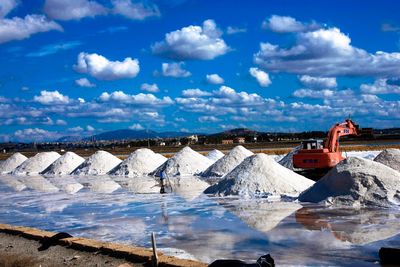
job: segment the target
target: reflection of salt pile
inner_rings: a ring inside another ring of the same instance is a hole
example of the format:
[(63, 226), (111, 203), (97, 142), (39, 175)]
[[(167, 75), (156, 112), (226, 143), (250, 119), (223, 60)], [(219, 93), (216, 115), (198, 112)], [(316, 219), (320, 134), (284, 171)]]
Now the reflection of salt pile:
[(298, 146), (296, 147), (282, 158), (283, 159), (279, 160), (279, 164), (289, 169), (293, 170), (293, 155), (297, 153), (301, 148), (301, 146)]
[(252, 155), (253, 155), (253, 153), (242, 146), (236, 146), (236, 147), (232, 149), (229, 153), (217, 161), (212, 165), (205, 171), (202, 173), (202, 177), (219, 177), (223, 176), (231, 171), (238, 165), (246, 158)]
[(113, 179), (116, 182), (122, 187), (129, 191), (137, 194), (158, 193), (160, 192), (160, 189), (159, 182), (154, 179), (153, 177), (143, 176), (139, 176), (134, 178), (122, 176), (114, 176)]
[(23, 183), (19, 181), (13, 176), (5, 175), (7, 176), (0, 176), (0, 182), (8, 187), (13, 189), (14, 190), (18, 192), (23, 190), (27, 188), (26, 187)]
[(27, 158), (28, 157), (26, 157), (20, 153), (15, 153), (6, 160), (2, 162), (0, 162), (0, 174), (6, 174), (11, 172), (17, 167), (24, 162)]
[(73, 171), (81, 164), (85, 161), (84, 158), (81, 157), (73, 152), (67, 152), (59, 158), (43, 171), (42, 174), (49, 175), (64, 175), (69, 174)]
[(299, 201), (310, 202), (315, 202), (326, 201), (329, 203), (351, 205), (355, 206), (364, 205), (373, 205), (386, 206), (392, 204), (396, 204), (400, 203), (399, 185), (400, 183), (400, 173), (380, 163), (365, 159), (354, 157), (350, 157), (340, 163), (310, 188), (299, 196)]
[(105, 174), (122, 162), (121, 160), (108, 152), (100, 150), (91, 156), (75, 169), (71, 174), (74, 175), (103, 175)]
[(214, 162), (215, 162), (224, 156), (224, 155), (225, 154), (220, 151), (216, 149), (213, 150), (209, 152), (208, 153), (206, 157)]
[(106, 176), (95, 176), (97, 177), (89, 176), (78, 176), (74, 178), (80, 183), (80, 184), (94, 192), (99, 193), (111, 193), (117, 190), (122, 187), (119, 184), (110, 179), (110, 177)]
[(22, 177), (18, 179), (29, 188), (32, 189), (42, 192), (51, 193), (58, 192), (59, 190), (58, 188), (53, 185), (53, 184), (43, 177), (41, 176), (32, 176), (28, 177)]
[(180, 196), (186, 200), (187, 201), (191, 201), (201, 195), (206, 188), (209, 187), (209, 184), (195, 177), (191, 176), (181, 176), (177, 177), (173, 177), (170, 179), (168, 179), (168, 183), (171, 187), (173, 192), (174, 193)]
[(63, 191), (69, 194), (74, 194), (76, 193), (83, 188), (83, 185), (79, 183), (72, 177), (68, 176), (64, 176), (60, 177), (61, 176), (54, 176), (56, 177), (51, 177), (47, 178), (50, 182), (62, 191)]
[(272, 158), (265, 154), (260, 153), (247, 158), (231, 172), (224, 177), (219, 183), (209, 187), (205, 192), (206, 194), (223, 195), (242, 195), (246, 196), (269, 195), (287, 195), (296, 196), (301, 192), (311, 186), (314, 182), (302, 176), (297, 174), (275, 162)]
[(296, 203), (290, 202), (269, 202), (239, 201), (227, 208), (232, 212), (248, 225), (253, 228), (264, 233), (269, 231), (276, 227), (282, 220), (290, 215), (303, 206)]
[(400, 171), (400, 149), (385, 149), (387, 150), (383, 150), (374, 160), (374, 161), (379, 162), (394, 169), (398, 171)]
[(38, 174), (48, 167), (51, 164), (61, 156), (56, 152), (41, 152), (32, 157), (27, 159), (12, 172), (12, 174), (17, 175), (23, 175)]
[(146, 175), (153, 171), (168, 159), (160, 154), (155, 153), (151, 150), (146, 148), (142, 148), (135, 151), (131, 155), (108, 173), (111, 175), (123, 175), (132, 177), (137, 176)]
[(189, 147), (185, 147), (159, 167), (151, 174), (159, 177), (162, 171), (165, 171), (169, 176), (184, 175), (190, 175), (197, 174), (203, 171), (211, 165), (212, 161), (195, 151), (194, 151)]

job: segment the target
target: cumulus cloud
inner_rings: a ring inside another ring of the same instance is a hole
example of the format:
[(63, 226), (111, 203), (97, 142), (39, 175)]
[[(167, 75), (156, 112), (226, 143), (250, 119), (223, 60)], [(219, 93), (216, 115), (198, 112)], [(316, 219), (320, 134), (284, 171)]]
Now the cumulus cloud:
[(183, 68), (185, 64), (184, 62), (180, 62), (178, 63), (162, 63), (162, 75), (168, 77), (182, 78), (186, 77), (191, 76), (191, 72), (188, 71), (184, 69)]
[(81, 52), (78, 56), (76, 65), (74, 65), (74, 68), (77, 72), (89, 74), (99, 80), (115, 80), (120, 79), (133, 78), (137, 76), (140, 70), (139, 61), (130, 57), (125, 58), (122, 62), (120, 61), (111, 61), (103, 56), (94, 53), (92, 54)]
[(96, 87), (96, 84), (92, 83), (86, 78), (82, 78), (75, 80), (75, 82), (78, 86), (82, 87), (86, 87), (90, 88), (92, 87)]
[(14, 0), (3, 0), (1, 1), (0, 2), (0, 18), (2, 18), (6, 16), (6, 15), (18, 5), (18, 1)]
[(38, 142), (43, 141), (51, 141), (61, 137), (60, 133), (48, 131), (43, 129), (37, 128), (26, 128), (28, 129), (18, 130), (14, 133), (14, 139), (21, 142), (34, 141)]
[(164, 57), (176, 60), (210, 60), (227, 53), (230, 49), (223, 39), (221, 38), (222, 32), (217, 27), (213, 20), (205, 20), (202, 26), (189, 26), (166, 34), (163, 41), (155, 43), (151, 48), (153, 53)]
[(390, 53), (379, 51), (374, 54), (371, 54), (364, 50), (352, 46), (350, 37), (341, 32), (338, 28), (331, 28), (327, 29), (320, 29), (312, 31), (301, 32), (296, 34), (296, 42), (292, 47), (284, 48), (268, 43), (261, 43), (259, 52), (254, 55), (254, 62), (267, 71), (284, 72), (307, 75), (327, 77), (342, 76), (371, 76), (400, 77), (400, 53)]
[(296, 20), (295, 18), (288, 16), (286, 16), (272, 15), (269, 19), (264, 21), (262, 24), (262, 28), (272, 30), (270, 31), (281, 33), (300, 32), (308, 30), (314, 30), (320, 28), (320, 25), (319, 25), (314, 22), (309, 24), (305, 24), (301, 22)]
[(206, 77), (207, 82), (210, 84), (222, 84), (224, 83), (224, 79), (217, 74), (207, 74)]
[(325, 88), (333, 88), (337, 87), (337, 85), (336, 78), (317, 77), (313, 77), (308, 75), (303, 75), (299, 77), (299, 81), (305, 86), (309, 88), (314, 88), (318, 89)]
[(247, 29), (246, 28), (242, 28), (236, 27), (228, 26), (226, 32), (229, 35), (241, 33), (243, 33), (247, 32)]
[(85, 17), (94, 17), (98, 15), (102, 15), (107, 14), (108, 10), (103, 6), (95, 1), (85, 0), (75, 0), (71, 1), (59, 0), (46, 0), (44, 7), (44, 12), (51, 18), (58, 20), (79, 20)]
[(251, 67), (249, 70), (250, 75), (254, 77), (256, 79), (260, 86), (265, 87), (269, 86), (271, 83), (271, 81), (269, 77), (268, 73), (265, 72), (257, 68)]
[(152, 94), (145, 94), (141, 93), (136, 95), (132, 95), (126, 94), (122, 91), (115, 91), (110, 94), (106, 92), (104, 92), (100, 95), (99, 99), (104, 102), (110, 102), (108, 101), (115, 102), (124, 103), (128, 104), (147, 105), (151, 106), (152, 105), (170, 105), (174, 103), (172, 99), (169, 97), (158, 98)]
[(57, 91), (48, 91), (45, 90), (41, 91), (39, 96), (34, 96), (34, 101), (40, 103), (44, 105), (62, 104), (66, 104), (70, 103), (70, 98), (67, 96), (62, 95), (62, 94)]
[(200, 97), (213, 95), (210, 92), (204, 91), (197, 88), (195, 89), (187, 89), (182, 91), (182, 95), (186, 97)]
[(372, 84), (361, 84), (360, 88), (363, 93), (372, 94), (400, 94), (400, 84), (395, 83), (391, 85), (391, 81), (387, 79), (378, 79)]
[(319, 90), (305, 89), (299, 89), (295, 91), (294, 90), (293, 95), (294, 97), (303, 98), (313, 98), (317, 99), (319, 98), (324, 99), (330, 97), (331, 97), (334, 95), (335, 91), (328, 89)]
[(214, 116), (200, 116), (198, 119), (198, 121), (202, 123), (207, 122), (218, 122), (221, 120)]
[(129, 128), (129, 129), (134, 130), (144, 130), (144, 128), (141, 124), (137, 123), (132, 124)]
[(130, 19), (137, 20), (143, 20), (149, 17), (158, 17), (161, 15), (157, 5), (148, 3), (146, 4), (143, 2), (134, 2), (134, 3), (130, 0), (114, 0), (112, 1), (113, 7), (113, 13), (118, 14), (119, 14)]
[(3, 43), (15, 40), (20, 40), (28, 38), (32, 35), (37, 33), (46, 32), (53, 30), (61, 31), (63, 30), (61, 26), (55, 22), (48, 20), (45, 16), (41, 15), (26, 15), (24, 18), (14, 17), (10, 19), (6, 18), (0, 19), (0, 43)]
[(146, 91), (152, 93), (154, 93), (159, 92), (159, 88), (158, 88), (157, 84), (154, 83), (154, 84), (143, 83), (141, 86), (141, 90)]
[(95, 128), (93, 126), (89, 125), (86, 126), (86, 131), (91, 132), (95, 131)]
[(56, 125), (62, 126), (67, 125), (67, 122), (66, 121), (61, 119), (57, 119), (56, 121)]

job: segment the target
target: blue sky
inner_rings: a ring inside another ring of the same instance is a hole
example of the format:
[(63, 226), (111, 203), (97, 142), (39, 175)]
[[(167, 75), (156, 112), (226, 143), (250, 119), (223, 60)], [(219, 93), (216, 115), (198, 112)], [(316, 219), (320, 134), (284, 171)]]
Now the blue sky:
[(108, 130), (128, 128), (167, 131), (215, 132), (236, 127), (247, 127), (263, 131), (284, 131), (325, 130), (332, 124), (350, 116), (363, 127), (400, 127), (400, 16), (395, 12), (400, 6), (396, 1), (224, 1), (193, 1), (77, 0), (68, 1), (54, 0), (36, 1), (0, 0), (0, 141), (36, 141), (53, 140), (66, 135), (84, 136)]

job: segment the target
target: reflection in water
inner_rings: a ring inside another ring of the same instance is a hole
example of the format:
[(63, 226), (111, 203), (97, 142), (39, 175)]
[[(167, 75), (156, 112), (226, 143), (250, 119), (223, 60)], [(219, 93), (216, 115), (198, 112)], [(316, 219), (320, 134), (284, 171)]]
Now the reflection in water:
[[(358, 210), (342, 208), (343, 209), (318, 209), (302, 208), (296, 212), (295, 216), (297, 222), (303, 225), (310, 230), (318, 230), (322, 231), (327, 229), (332, 232), (337, 239), (343, 241), (347, 241), (354, 244), (360, 244), (362, 245), (390, 238), (400, 233), (400, 225), (399, 221), (400, 217), (400, 212), (394, 210), (390, 212), (386, 213), (382, 210), (372, 209), (362, 209)], [(346, 220), (341, 220), (337, 218), (346, 218)], [(353, 219), (349, 222), (349, 218)]]
[(110, 176), (111, 179), (119, 184), (120, 186), (133, 193), (140, 194), (159, 193), (160, 191), (160, 187), (158, 183), (155, 178), (147, 176), (130, 177), (120, 176)]

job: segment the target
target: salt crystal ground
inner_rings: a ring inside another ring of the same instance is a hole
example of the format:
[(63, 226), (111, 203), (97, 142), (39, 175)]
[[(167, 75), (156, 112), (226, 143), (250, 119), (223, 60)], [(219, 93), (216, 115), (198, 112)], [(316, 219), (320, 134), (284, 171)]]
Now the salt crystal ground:
[[(317, 204), (277, 201), (257, 198), (229, 197), (210, 197), (201, 193), (208, 184), (191, 175), (171, 177), (174, 193), (160, 196), (156, 180), (150, 177), (95, 176), (91, 175), (52, 177), (44, 177), (39, 175), (23, 176), (1, 175), (0, 180), (0, 222), (28, 226), (54, 231), (66, 231), (73, 235), (150, 247), (150, 232), (156, 232), (159, 247), (173, 255), (210, 262), (218, 258), (238, 258), (248, 260), (256, 260), (260, 255), (271, 253), (278, 265), (318, 265), (363, 266), (374, 265), (378, 258), (378, 251), (381, 246), (400, 246), (400, 211), (398, 207), (380, 208), (371, 206), (364, 208), (325, 206)], [(356, 155), (373, 159), (379, 152), (363, 152)], [(200, 190), (193, 190), (191, 185)]]

